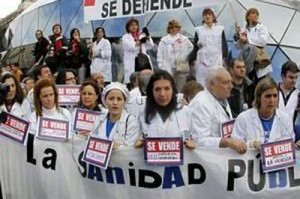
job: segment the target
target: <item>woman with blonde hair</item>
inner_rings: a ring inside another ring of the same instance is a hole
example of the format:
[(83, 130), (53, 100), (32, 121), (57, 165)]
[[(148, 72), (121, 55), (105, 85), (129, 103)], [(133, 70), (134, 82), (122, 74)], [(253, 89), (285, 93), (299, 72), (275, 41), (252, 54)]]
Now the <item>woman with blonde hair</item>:
[(59, 120), (71, 121), (71, 117), (72, 118), (70, 113), (67, 109), (59, 107), (58, 98), (58, 92), (54, 82), (48, 79), (42, 79), (37, 82), (36, 83), (34, 87), (34, 104), (35, 110), (30, 116), (30, 133), (35, 134), (37, 133), (37, 123), (39, 118), (41, 117), (45, 117), (54, 119)]
[(170, 21), (169, 20), (168, 25), (166, 30), (168, 34), (165, 36), (161, 38), (158, 48), (157, 57), (158, 66), (160, 69), (168, 71), (177, 81), (177, 84), (181, 84), (180, 89), (183, 85), (183, 81), (180, 81), (180, 75), (179, 71), (176, 70), (176, 63), (178, 63), (184, 61), (186, 62), (189, 68), (187, 58), (193, 48), (193, 45), (188, 38), (180, 33), (181, 29), (181, 25), (178, 21), (174, 19)]
[(276, 83), (273, 79), (269, 78), (263, 78), (258, 84), (255, 90), (255, 98), (253, 104), (253, 108), (241, 113), (237, 118), (234, 125), (233, 130), (232, 138), (240, 139), (246, 142), (249, 148), (253, 148), (260, 149), (260, 145), (263, 143), (267, 143), (285, 138), (293, 138), (294, 140), (295, 135), (294, 134), (292, 121), (289, 116), (285, 113), (278, 110), (278, 98), (279, 92), (278, 87)]

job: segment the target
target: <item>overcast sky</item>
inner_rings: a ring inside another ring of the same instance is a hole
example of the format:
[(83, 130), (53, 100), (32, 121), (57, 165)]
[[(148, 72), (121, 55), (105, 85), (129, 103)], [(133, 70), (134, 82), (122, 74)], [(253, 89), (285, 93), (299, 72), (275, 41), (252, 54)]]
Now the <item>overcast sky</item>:
[(18, 6), (21, 2), (21, 0), (1, 0), (0, 11), (0, 18), (2, 18), (6, 16), (17, 9)]

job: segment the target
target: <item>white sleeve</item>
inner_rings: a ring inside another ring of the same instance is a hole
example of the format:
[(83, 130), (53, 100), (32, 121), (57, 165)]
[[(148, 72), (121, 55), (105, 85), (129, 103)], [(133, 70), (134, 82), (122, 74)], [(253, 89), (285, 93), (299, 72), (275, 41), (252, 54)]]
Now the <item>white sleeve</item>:
[(232, 138), (241, 140), (245, 142), (246, 142), (247, 146), (251, 148), (253, 148), (253, 141), (255, 140), (247, 140), (246, 137), (245, 132), (246, 134), (246, 129), (247, 121), (243, 115), (243, 114), (237, 117), (233, 127), (233, 131), (231, 135)]
[(219, 148), (220, 140), (221, 142), (221, 137), (212, 137), (211, 134), (212, 134), (211, 129), (211, 118), (210, 114), (211, 110), (207, 110), (209, 109), (203, 105), (197, 102), (193, 103), (188, 107), (191, 109), (192, 117), (192, 138), (196, 141), (199, 146), (204, 147), (214, 147)]

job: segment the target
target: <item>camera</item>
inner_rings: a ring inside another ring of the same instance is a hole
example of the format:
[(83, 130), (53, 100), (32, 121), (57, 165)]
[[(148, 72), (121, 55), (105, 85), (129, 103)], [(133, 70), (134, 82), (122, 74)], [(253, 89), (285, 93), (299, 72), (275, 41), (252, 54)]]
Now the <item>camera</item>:
[[(3, 104), (8, 93), (10, 89), (11, 88), (7, 85), (2, 83), (0, 83), (0, 102), (1, 106)], [(7, 119), (7, 116), (5, 112), (0, 109), (0, 122), (5, 123)]]
[(11, 88), (7, 85), (2, 83), (0, 83), (0, 97), (2, 98), (6, 98), (7, 95), (10, 89)]

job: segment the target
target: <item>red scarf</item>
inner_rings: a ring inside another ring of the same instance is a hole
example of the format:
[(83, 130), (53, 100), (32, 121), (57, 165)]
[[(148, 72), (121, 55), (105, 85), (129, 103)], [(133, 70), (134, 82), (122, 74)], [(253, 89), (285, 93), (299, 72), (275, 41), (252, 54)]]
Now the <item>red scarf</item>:
[(136, 32), (131, 33), (131, 34), (134, 39), (135, 40), (139, 40), (140, 33), (138, 31)]
[(56, 36), (55, 39), (54, 49), (55, 53), (59, 53), (62, 47), (62, 39), (58, 39), (56, 38), (60, 36)]
[(74, 55), (78, 55), (80, 51), (79, 46), (77, 42), (78, 41), (73, 40), (72, 43), (72, 52)]

